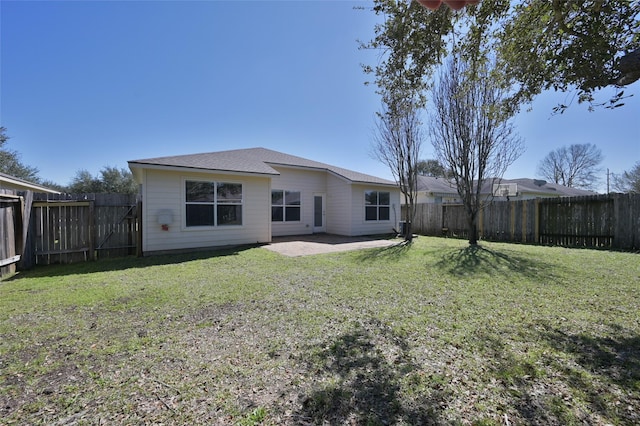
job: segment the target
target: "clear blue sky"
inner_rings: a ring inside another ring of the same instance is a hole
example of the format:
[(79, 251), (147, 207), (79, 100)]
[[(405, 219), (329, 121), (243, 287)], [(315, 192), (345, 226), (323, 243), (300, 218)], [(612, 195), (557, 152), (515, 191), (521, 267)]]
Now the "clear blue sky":
[[(373, 86), (366, 86), (360, 63), (376, 63), (376, 53), (358, 50), (357, 40), (370, 40), (377, 17), (370, 11), (354, 10), (354, 6), (369, 6), (370, 2), (338, 1), (1, 1), (0, 6), (0, 123), (11, 137), (8, 147), (21, 153), (23, 163), (39, 168), (41, 178), (67, 185), (80, 168), (95, 174), (104, 166), (126, 167), (127, 160), (260, 146), (391, 179), (388, 169), (370, 156), (375, 111), (381, 106)], [(572, 95), (549, 93), (538, 98), (531, 112), (522, 112), (516, 119), (517, 128), (528, 150), (504, 177), (535, 177), (537, 163), (551, 150), (574, 143), (596, 143), (606, 157), (602, 167), (618, 174), (640, 160), (640, 81), (626, 89), (636, 95), (622, 108), (591, 113), (577, 103), (561, 116), (551, 116), (551, 108)], [(431, 144), (425, 143), (422, 158), (432, 158)]]

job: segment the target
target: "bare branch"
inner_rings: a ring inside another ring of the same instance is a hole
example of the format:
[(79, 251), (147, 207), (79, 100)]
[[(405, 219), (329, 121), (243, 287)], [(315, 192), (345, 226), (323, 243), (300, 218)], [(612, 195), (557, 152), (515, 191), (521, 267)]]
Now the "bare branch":
[(477, 237), (476, 215), (485, 206), (480, 191), (484, 182), (489, 179), (501, 179), (507, 167), (519, 157), (523, 150), (522, 141), (516, 134), (506, 115), (499, 110), (499, 106), (506, 96), (490, 77), (490, 70), (483, 66), (476, 65), (472, 74), (469, 63), (454, 56), (443, 68), (438, 81), (432, 89), (432, 108), (429, 124), (429, 133), (432, 144), (441, 162), (451, 171), (468, 216), (469, 230), (469, 244), (477, 244)]

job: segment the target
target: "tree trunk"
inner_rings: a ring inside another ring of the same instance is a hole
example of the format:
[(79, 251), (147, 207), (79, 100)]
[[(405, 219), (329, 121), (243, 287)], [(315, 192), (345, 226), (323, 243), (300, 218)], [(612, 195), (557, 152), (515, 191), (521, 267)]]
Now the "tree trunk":
[(406, 242), (412, 242), (412, 231), (411, 226), (412, 218), (413, 214), (412, 213), (414, 209), (413, 200), (409, 200), (405, 193), (405, 200), (406, 206), (404, 217), (404, 227), (401, 231)]
[(404, 238), (406, 242), (412, 242), (413, 237), (412, 232), (412, 225), (411, 221), (407, 220), (406, 222), (405, 220), (405, 231)]
[(468, 222), (468, 236), (469, 244), (474, 246), (477, 245), (478, 241), (478, 236), (477, 225), (476, 216), (474, 215), (469, 215)]

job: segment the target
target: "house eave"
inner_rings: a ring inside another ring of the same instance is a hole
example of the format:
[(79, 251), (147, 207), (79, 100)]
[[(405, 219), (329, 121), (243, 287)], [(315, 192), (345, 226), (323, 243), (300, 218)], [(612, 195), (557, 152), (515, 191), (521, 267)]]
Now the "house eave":
[(4, 189), (22, 191), (28, 191), (46, 193), (56, 194), (60, 194), (60, 192), (40, 185), (34, 184), (20, 180), (15, 179), (5, 176), (0, 179), (0, 189)]
[(193, 173), (220, 174), (242, 176), (248, 176), (271, 177), (281, 175), (276, 171), (267, 173), (246, 171), (218, 169), (203, 168), (174, 165), (164, 165), (145, 163), (130, 161), (128, 163), (131, 170), (136, 174), (135, 169), (141, 170), (142, 169), (160, 170), (167, 171), (184, 172)]

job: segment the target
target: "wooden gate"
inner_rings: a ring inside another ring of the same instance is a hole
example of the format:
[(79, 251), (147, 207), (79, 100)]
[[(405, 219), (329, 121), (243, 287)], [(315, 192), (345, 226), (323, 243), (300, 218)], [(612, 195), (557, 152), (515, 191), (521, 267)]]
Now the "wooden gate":
[(138, 226), (136, 219), (137, 207), (135, 196), (116, 194), (53, 195), (49, 194), (37, 194), (33, 202), (30, 221), (29, 240), (32, 256), (26, 266), (59, 263), (71, 263), (109, 257), (124, 256), (136, 253)]

